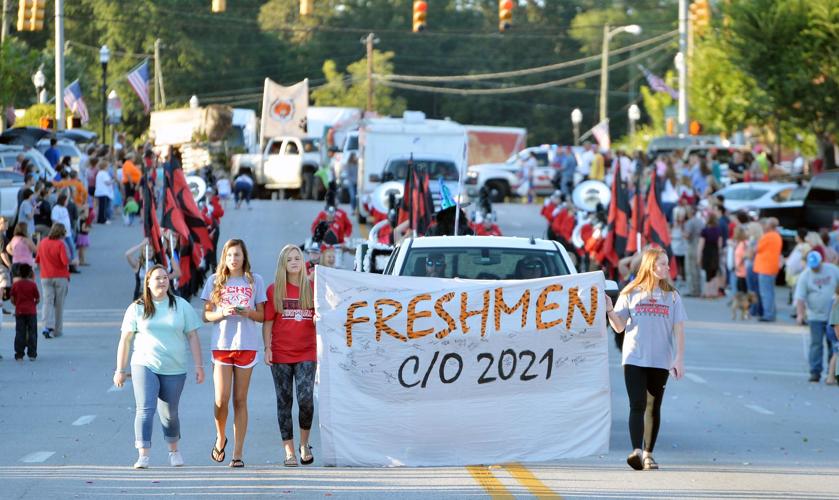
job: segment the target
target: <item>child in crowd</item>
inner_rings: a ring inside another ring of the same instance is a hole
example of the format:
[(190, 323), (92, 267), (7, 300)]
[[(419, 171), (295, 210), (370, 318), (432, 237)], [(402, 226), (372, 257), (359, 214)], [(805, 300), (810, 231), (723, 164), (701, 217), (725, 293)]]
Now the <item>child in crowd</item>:
[(86, 261), (86, 249), (90, 246), (89, 233), (95, 217), (95, 213), (89, 206), (85, 206), (82, 210), (80, 220), (80, 225), (76, 243), (77, 245), (79, 264), (81, 266), (86, 266), (90, 265)]
[(12, 286), (11, 293), (11, 301), (15, 305), (16, 331), (14, 344), (15, 354), (15, 360), (21, 361), (26, 353), (32, 362), (37, 358), (37, 305), (41, 299), (34, 278), (34, 272), (32, 266), (28, 264), (20, 264), (18, 271), (19, 277)]
[(225, 174), (221, 174), (217, 176), (216, 187), (216, 191), (218, 195), (222, 201), (222, 206), (226, 208), (227, 200), (231, 197), (232, 189), (230, 181)]

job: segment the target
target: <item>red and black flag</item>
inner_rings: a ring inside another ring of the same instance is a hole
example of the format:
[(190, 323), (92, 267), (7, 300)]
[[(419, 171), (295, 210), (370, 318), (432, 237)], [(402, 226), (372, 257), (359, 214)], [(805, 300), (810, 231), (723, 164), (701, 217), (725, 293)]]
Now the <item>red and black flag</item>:
[(162, 244), (162, 234), (160, 226), (157, 219), (157, 213), (153, 187), (153, 182), (147, 175), (143, 177), (142, 186), (143, 218), (144, 234), (150, 244), (152, 251), (152, 255), (150, 260), (158, 264), (167, 265), (167, 256)]
[(166, 205), (164, 211), (164, 226), (171, 229), (178, 234), (178, 250), (181, 274), (179, 280), (179, 290), (184, 297), (189, 297), (196, 293), (203, 283), (207, 266), (202, 266), (205, 255), (213, 250), (213, 245), (206, 222), (196, 204), (180, 164), (177, 158), (172, 158), (165, 171), (165, 195)]
[(411, 228), (419, 235), (425, 235), (432, 224), (432, 214), (434, 210), (434, 205), (429, 186), (429, 178), (428, 173), (419, 171), (411, 157), (408, 164), (408, 170), (403, 191), (403, 195), (399, 215), (399, 224), (408, 219)]
[(608, 233), (596, 259), (601, 262), (608, 261), (612, 266), (617, 267), (619, 259), (626, 254), (629, 235), (629, 222), (631, 210), (626, 187), (622, 183), (619, 166), (616, 162), (611, 189), (611, 198), (607, 220)]
[(651, 182), (647, 196), (647, 213), (644, 222), (644, 237), (649, 243), (654, 244), (665, 250), (670, 261), (670, 270), (671, 278), (675, 278), (678, 273), (678, 270), (675, 257), (672, 252), (670, 230), (664, 213), (661, 208), (661, 187), (658, 186), (656, 171), (653, 169), (652, 174)]
[[(629, 232), (629, 236), (626, 249), (627, 254), (633, 254), (643, 249), (644, 245), (644, 239), (643, 235), (645, 222), (644, 215), (644, 202), (640, 179), (636, 186), (635, 192), (632, 197), (631, 208), (631, 228)], [(637, 237), (641, 234), (641, 238)], [(639, 245), (639, 239), (641, 240)]]

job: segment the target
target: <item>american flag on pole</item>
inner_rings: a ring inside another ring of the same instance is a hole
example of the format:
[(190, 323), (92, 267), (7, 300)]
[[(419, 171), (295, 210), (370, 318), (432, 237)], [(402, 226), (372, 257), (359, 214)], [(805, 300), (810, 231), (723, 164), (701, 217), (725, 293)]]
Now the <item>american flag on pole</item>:
[(149, 113), (151, 106), (149, 96), (149, 73), (148, 60), (145, 61), (132, 70), (127, 76), (128, 81), (143, 104), (145, 113)]
[(601, 151), (608, 151), (611, 147), (609, 128), (609, 123), (608, 119), (598, 123), (595, 127), (591, 129), (592, 134), (597, 141), (600, 147)]
[(83, 124), (86, 124), (89, 120), (89, 114), (83, 98), (78, 78), (64, 89), (64, 103), (74, 114), (78, 114)]
[(667, 84), (662, 78), (654, 74), (642, 65), (638, 65), (638, 67), (643, 73), (651, 89), (657, 92), (666, 92), (674, 99), (678, 99), (678, 92)]

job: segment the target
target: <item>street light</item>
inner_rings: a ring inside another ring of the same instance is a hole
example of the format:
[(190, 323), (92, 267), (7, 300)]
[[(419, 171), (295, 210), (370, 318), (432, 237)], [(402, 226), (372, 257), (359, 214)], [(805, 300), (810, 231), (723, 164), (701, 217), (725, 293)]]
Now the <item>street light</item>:
[(195, 109), (199, 108), (199, 101), (198, 96), (194, 95), (189, 99), (189, 106), (191, 109)]
[(574, 108), (571, 113), (571, 120), (573, 125), (574, 145), (579, 145), (580, 129), (580, 125), (582, 121), (583, 117), (581, 110), (578, 108)]
[(614, 36), (621, 33), (628, 33), (636, 36), (641, 34), (642, 30), (641, 26), (635, 24), (618, 27), (610, 30), (610, 25), (604, 25), (601, 61), (601, 78), (600, 101), (600, 122), (607, 120), (607, 103), (608, 81), (608, 58), (609, 50), (608, 48), (610, 39)]
[(102, 111), (101, 132), (101, 136), (104, 142), (106, 137), (105, 133), (106, 129), (107, 85), (107, 67), (110, 56), (110, 52), (106, 44), (100, 48), (99, 57), (102, 69), (102, 87), (101, 91), (102, 101)]
[(46, 78), (42, 70), (43, 68), (43, 64), (33, 76), (32, 80), (34, 85), (36, 89), (36, 103), (43, 103), (45, 100), (42, 95), (46, 82)]
[(639, 107), (635, 104), (632, 104), (628, 109), (629, 129), (630, 137), (634, 137), (635, 133), (636, 122), (640, 119), (641, 115)]

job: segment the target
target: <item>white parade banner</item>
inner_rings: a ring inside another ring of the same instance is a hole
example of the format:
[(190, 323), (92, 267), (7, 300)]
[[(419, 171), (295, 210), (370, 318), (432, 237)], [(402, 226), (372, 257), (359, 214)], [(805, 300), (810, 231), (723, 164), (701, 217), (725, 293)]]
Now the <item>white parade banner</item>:
[(320, 456), (328, 466), (433, 466), (504, 463), (515, 461), (543, 461), (584, 456), (608, 452), (611, 417), (603, 273), (599, 272), (522, 281), (489, 281), (385, 276), (316, 267), (315, 296), (319, 373), (317, 396), (322, 445)]
[(307, 116), (309, 92), (308, 79), (302, 81), (289, 87), (282, 86), (266, 77), (264, 84), (261, 130), (262, 138), (269, 138), (283, 136), (305, 137), (307, 129)]

